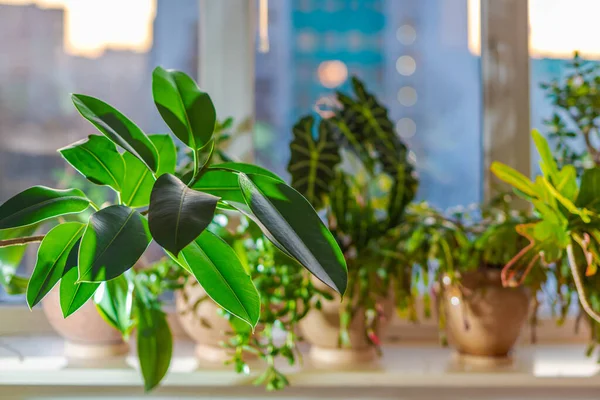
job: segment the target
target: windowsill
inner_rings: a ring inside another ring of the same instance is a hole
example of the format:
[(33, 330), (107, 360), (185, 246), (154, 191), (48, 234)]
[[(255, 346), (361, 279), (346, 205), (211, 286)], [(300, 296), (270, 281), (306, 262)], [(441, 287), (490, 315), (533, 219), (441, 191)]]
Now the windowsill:
[[(464, 367), (454, 356), (452, 350), (431, 345), (412, 345), (403, 346), (389, 345), (384, 350), (384, 354), (378, 365), (343, 371), (326, 371), (315, 369), (307, 359), (303, 368), (287, 369), (293, 392), (308, 397), (324, 391), (349, 391), (349, 397), (368, 392), (371, 399), (394, 390), (405, 389), (418, 396), (424, 392), (455, 390), (484, 390), (493, 392), (510, 390), (518, 394), (524, 391), (547, 391), (550, 397), (562, 390), (568, 390), (573, 394), (600, 391), (600, 381), (597, 377), (600, 370), (595, 358), (585, 358), (583, 344), (526, 346), (517, 349), (513, 365), (492, 367)], [(119, 391), (141, 394), (141, 382), (134, 355), (95, 362), (76, 362), (63, 357), (63, 340), (55, 336), (23, 336), (0, 338), (0, 394), (17, 388), (42, 395), (50, 393), (86, 393), (97, 390)], [(193, 355), (193, 343), (179, 339), (176, 343), (171, 369), (158, 393), (165, 394), (201, 393), (210, 389), (222, 394), (233, 395), (237, 393), (265, 395), (263, 389), (250, 387), (253, 377), (237, 375), (228, 367), (200, 365)], [(20, 359), (14, 351), (20, 353)]]

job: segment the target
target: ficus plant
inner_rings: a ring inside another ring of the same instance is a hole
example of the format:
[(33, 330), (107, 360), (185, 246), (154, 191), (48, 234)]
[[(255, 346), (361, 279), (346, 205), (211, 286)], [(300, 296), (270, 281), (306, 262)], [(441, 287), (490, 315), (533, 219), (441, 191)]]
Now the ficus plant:
[[(207, 229), (218, 209), (238, 212), (253, 220), (275, 246), (337, 292), (343, 294), (347, 284), (347, 267), (342, 251), (307, 199), (272, 172), (255, 165), (231, 162), (211, 163), (215, 147), (216, 111), (210, 98), (187, 74), (158, 67), (152, 73), (152, 93), (157, 109), (174, 136), (189, 149), (193, 161), (191, 170), (183, 174), (176, 172), (178, 157), (173, 137), (168, 134), (148, 135), (122, 113), (102, 100), (82, 94), (71, 95), (75, 107), (100, 133), (59, 150), (62, 157), (93, 184), (109, 186), (117, 195), (114, 204), (97, 205), (78, 189), (59, 190), (41, 186), (34, 186), (12, 197), (0, 206), (0, 231), (6, 239), (0, 240), (0, 248), (40, 242), (36, 264), (26, 289), (27, 304), (32, 308), (60, 281), (60, 305), (66, 318), (101, 290), (106, 307), (99, 303), (105, 315), (125, 336), (136, 327), (138, 352), (146, 389), (152, 389), (166, 373), (172, 345), (171, 337), (165, 316), (151, 292), (139, 284), (132, 269), (153, 239), (183, 269), (197, 279), (211, 299), (253, 329), (260, 318), (260, 298), (251, 278), (242, 265), (235, 251), (220, 237)], [(46, 234), (36, 234), (40, 229), (49, 229)]]
[(518, 232), (526, 238), (528, 242), (504, 268), (503, 277), (506, 285), (518, 284), (516, 266), (521, 258), (529, 256), (540, 261), (542, 265), (555, 266), (560, 285), (573, 286), (577, 292), (580, 304), (592, 323), (592, 333), (594, 342), (599, 342), (600, 302), (598, 266), (600, 262), (600, 167), (584, 169), (580, 179), (577, 178), (577, 171), (575, 165), (569, 164), (559, 167), (545, 138), (538, 131), (533, 131), (532, 135), (541, 159), (540, 166), (542, 174), (532, 180), (507, 165), (496, 162), (492, 164), (492, 170), (496, 176), (512, 186), (518, 195), (531, 203), (539, 219), (535, 222), (518, 226)]
[(405, 207), (415, 198), (418, 182), (413, 167), (408, 160), (408, 149), (397, 135), (387, 110), (357, 77), (352, 77), (352, 95), (336, 92), (337, 105), (319, 120), (310, 115), (301, 118), (293, 127), (293, 140), (290, 145), (291, 154), (288, 166), (292, 179), (291, 185), (305, 196), (316, 209), (325, 215), (329, 226), (348, 264), (349, 284), (345, 302), (340, 315), (340, 345), (349, 346), (348, 328), (353, 318), (363, 318), (366, 324), (365, 335), (369, 343), (378, 346), (379, 342), (375, 328), (381, 318), (380, 299), (389, 297), (394, 280), (397, 301), (402, 302), (410, 295), (410, 277), (410, 266), (398, 261), (398, 248), (400, 244), (394, 232), (403, 223)]

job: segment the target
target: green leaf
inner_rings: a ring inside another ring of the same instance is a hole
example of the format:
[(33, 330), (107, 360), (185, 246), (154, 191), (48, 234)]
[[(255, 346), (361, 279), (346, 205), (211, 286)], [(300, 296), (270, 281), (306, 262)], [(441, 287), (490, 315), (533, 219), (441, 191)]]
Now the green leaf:
[(590, 218), (589, 215), (585, 209), (580, 210), (573, 202), (565, 197), (554, 188), (550, 182), (544, 177), (543, 181), (547, 188), (552, 194), (568, 211), (572, 213), (580, 216), (582, 220), (586, 223), (590, 222)]
[(176, 147), (171, 135), (165, 134), (155, 134), (149, 136), (150, 139), (156, 147), (158, 154), (158, 168), (156, 174), (157, 177), (166, 173), (174, 174), (177, 162), (177, 152)]
[[(16, 246), (0, 247), (0, 269), (5, 268), (10, 268), (16, 270), (20, 263), (28, 246), (22, 245), (14, 245)], [(37, 228), (37, 225), (30, 225), (23, 227), (0, 230), (0, 240), (28, 237), (34, 234)]]
[(136, 301), (138, 322), (137, 327), (137, 350), (144, 383), (145, 390), (149, 391), (156, 387), (167, 373), (172, 355), (173, 341), (170, 329), (165, 315), (160, 309), (155, 306), (148, 307), (143, 301)]
[(321, 120), (318, 129), (318, 136), (314, 139), (313, 134), (315, 119), (311, 115), (301, 119), (293, 128), (294, 138), (290, 145), (291, 156), (287, 168), (292, 177), (291, 186), (303, 194), (312, 205), (318, 209), (323, 205), (323, 197), (329, 194), (332, 189), (331, 185), (335, 177), (335, 168), (341, 161), (338, 146), (334, 139), (334, 135), (331, 124), (325, 120)]
[(94, 294), (101, 283), (77, 283), (78, 277), (78, 258), (81, 241), (80, 239), (72, 249), (67, 260), (62, 278), (60, 282), (59, 292), (60, 298), (60, 304), (63, 315), (66, 318), (75, 312), (87, 302)]
[(86, 139), (82, 140), (62, 149), (58, 150), (68, 163), (90, 181), (96, 184), (111, 186), (115, 191), (120, 192), (122, 183), (125, 175), (125, 164), (121, 155), (113, 142), (104, 136), (91, 135)]
[(4, 229), (20, 227), (34, 224), (45, 220), (63, 215), (82, 212), (89, 206), (90, 202), (80, 190), (76, 189), (62, 190), (58, 190), (40, 186), (34, 186), (16, 195), (0, 206), (0, 229)]
[(77, 222), (69, 222), (57, 225), (46, 234), (40, 245), (36, 263), (27, 287), (26, 298), (29, 307), (32, 308), (43, 299), (43, 298), (54, 286), (61, 278), (70, 253), (73, 248), (83, 234), (85, 224)]
[(216, 121), (216, 112), (212, 101), (207, 93), (201, 91), (192, 78), (180, 71), (166, 70), (158, 66), (153, 73), (152, 86), (154, 101), (157, 108), (163, 119), (172, 131), (181, 141), (194, 150), (199, 149), (208, 143), (214, 132)]
[(155, 180), (152, 174), (145, 165), (132, 155), (126, 152), (123, 156), (126, 167), (126, 174), (124, 182), (122, 186), (121, 201), (126, 205), (130, 207), (147, 207), (150, 201), (150, 196)]
[(532, 132), (532, 137), (538, 152), (541, 158), (541, 162), (540, 166), (545, 175), (548, 180), (555, 184), (558, 177), (558, 169), (557, 165), (547, 141), (535, 128)]
[(189, 244), (205, 230), (212, 220), (219, 198), (209, 194), (190, 189), (174, 175), (166, 174), (158, 178), (152, 191), (148, 216), (150, 231), (157, 243), (177, 256), (181, 250)]
[(106, 282), (101, 283), (99, 289), (95, 292), (94, 301), (101, 316), (112, 326), (120, 332), (124, 337), (128, 337), (134, 325), (132, 319), (133, 293), (134, 287), (133, 282), (129, 282), (125, 275), (121, 275), (116, 278)]
[(95, 213), (91, 216), (82, 239), (79, 255), (79, 282), (99, 282), (114, 279), (132, 267), (139, 259), (145, 251), (151, 240), (146, 221), (136, 210), (123, 206), (110, 206)]
[(179, 257), (179, 262), (190, 270), (206, 292), (213, 300), (227, 311), (245, 321), (253, 327), (257, 324), (260, 313), (260, 298), (251, 278), (246, 272), (235, 252), (226, 242), (206, 229), (199, 237), (183, 250)]
[(298, 261), (320, 280), (341, 294), (345, 292), (347, 284), (347, 269), (344, 257), (332, 234), (323, 223), (309, 202), (298, 192), (284, 183), (262, 175), (239, 174), (239, 184), (247, 204), (253, 213), (250, 217), (257, 222), (267, 237), (280, 249)]
[(595, 167), (593, 168), (584, 170), (581, 180), (580, 189), (576, 201), (576, 206), (600, 212), (600, 167)]
[(116, 144), (135, 156), (147, 166), (151, 170), (156, 172), (158, 164), (158, 156), (156, 148), (145, 133), (136, 125), (120, 112), (106, 103), (93, 97), (79, 94), (73, 94), (72, 99), (75, 106), (82, 116), (95, 126), (98, 130)]
[[(237, 172), (241, 172), (247, 174), (264, 175), (277, 180), (284, 182), (284, 180), (280, 177), (271, 171), (262, 167), (252, 164), (237, 162), (225, 162), (223, 163), (215, 164), (208, 169), (211, 170), (229, 170)], [(236, 179), (237, 181), (237, 175), (234, 175)]]
[(501, 180), (505, 182), (519, 190), (529, 196), (535, 197), (539, 196), (538, 195), (535, 188), (533, 182), (524, 175), (512, 168), (506, 165), (499, 162), (493, 162), (491, 166), (491, 171)]

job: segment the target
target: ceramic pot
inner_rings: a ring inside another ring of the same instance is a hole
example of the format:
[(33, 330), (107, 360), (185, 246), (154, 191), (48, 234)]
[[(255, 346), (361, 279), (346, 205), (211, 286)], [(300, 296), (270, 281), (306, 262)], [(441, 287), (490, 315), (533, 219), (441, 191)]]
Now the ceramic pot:
[(499, 270), (483, 270), (463, 274), (460, 279), (461, 287), (448, 283), (444, 288), (442, 299), (446, 317), (446, 328), (449, 342), (457, 351), (461, 355), (494, 359), (500, 361), (508, 358), (520, 334), (522, 328), (528, 317), (530, 304), (530, 294), (528, 289), (522, 286), (514, 288), (503, 287)]
[(223, 348), (220, 344), (227, 339), (227, 333), (232, 331), (230, 323), (218, 313), (220, 308), (206, 295), (206, 293), (194, 279), (189, 279), (187, 284), (179, 291), (175, 293), (177, 315), (180, 323), (183, 329), (190, 338), (196, 343), (195, 352), (198, 359), (213, 364), (222, 364), (226, 361), (231, 359), (233, 354), (231, 350)]
[(70, 358), (91, 359), (112, 357), (128, 353), (129, 347), (123, 340), (121, 334), (102, 319), (97, 310), (92, 300), (88, 301), (77, 311), (65, 319), (60, 308), (59, 291), (58, 284), (45, 297), (42, 301), (43, 310), (50, 324), (57, 333), (65, 339), (65, 355)]
[[(309, 357), (315, 367), (326, 369), (346, 369), (355, 367), (361, 364), (372, 362), (378, 358), (376, 350), (369, 342), (365, 334), (365, 321), (362, 317), (364, 310), (358, 309), (357, 316), (351, 321), (348, 332), (349, 334), (350, 348), (341, 348), (339, 344), (340, 322), (340, 309), (348, 300), (344, 298), (344, 302), (340, 302), (340, 296), (321, 282), (313, 279), (314, 285), (321, 289), (330, 291), (333, 296), (332, 301), (323, 301), (321, 310), (312, 309), (300, 323), (300, 329), (303, 337), (311, 346), (309, 353)], [(379, 304), (382, 311), (382, 315), (376, 327), (376, 335), (381, 338), (381, 333), (388, 323), (393, 313), (393, 296), (391, 295), (386, 298), (382, 298)]]

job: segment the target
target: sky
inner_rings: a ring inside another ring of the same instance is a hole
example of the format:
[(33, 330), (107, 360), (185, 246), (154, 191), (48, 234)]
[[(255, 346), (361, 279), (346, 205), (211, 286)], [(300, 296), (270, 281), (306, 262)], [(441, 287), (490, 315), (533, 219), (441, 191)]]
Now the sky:
[[(156, 11), (155, 0), (0, 0), (0, 3), (25, 4), (33, 3), (43, 7), (65, 7), (65, 47), (68, 53), (93, 57), (100, 55), (106, 47), (127, 50), (148, 51), (152, 44), (152, 22)], [(600, 44), (597, 19), (600, 14), (600, 0), (529, 0), (530, 28), (530, 52), (533, 57), (549, 57), (570, 58), (574, 50), (580, 50), (583, 55), (600, 59)], [(480, 44), (480, 0), (468, 0), (469, 12), (469, 47), (473, 53), (479, 54)]]

